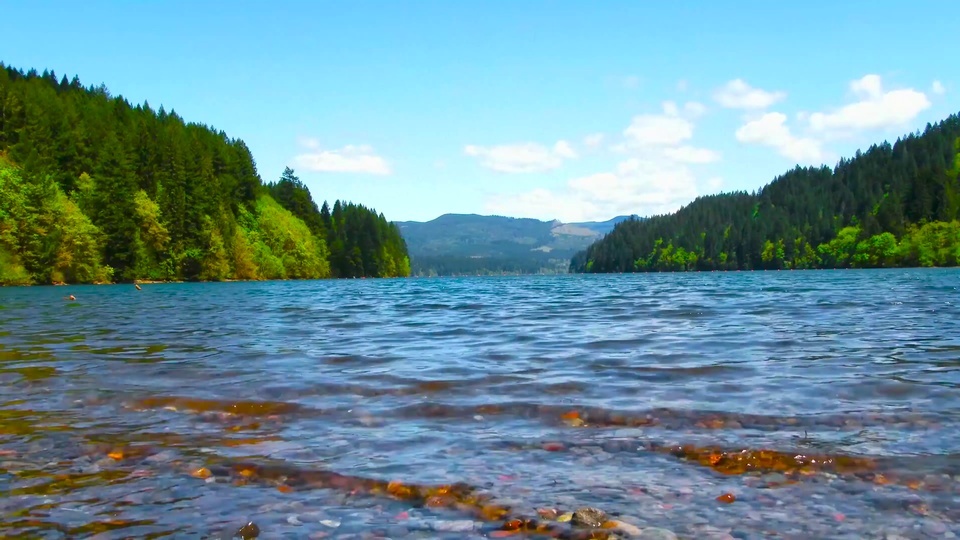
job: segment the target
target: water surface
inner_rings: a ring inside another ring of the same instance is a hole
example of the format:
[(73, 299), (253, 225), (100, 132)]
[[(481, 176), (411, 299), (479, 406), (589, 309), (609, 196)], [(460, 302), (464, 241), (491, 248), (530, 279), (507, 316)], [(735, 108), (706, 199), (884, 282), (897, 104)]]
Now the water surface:
[(587, 505), (601, 508), (612, 522), (670, 529), (682, 538), (948, 538), (960, 533), (960, 277), (955, 269), (629, 275), (144, 285), (142, 292), (129, 285), (0, 289), (0, 535), (30, 538), (228, 538), (252, 520), (265, 538), (474, 538), (536, 528), (546, 536), (577, 538), (635, 534), (637, 529), (595, 529), (571, 525), (554, 517)]

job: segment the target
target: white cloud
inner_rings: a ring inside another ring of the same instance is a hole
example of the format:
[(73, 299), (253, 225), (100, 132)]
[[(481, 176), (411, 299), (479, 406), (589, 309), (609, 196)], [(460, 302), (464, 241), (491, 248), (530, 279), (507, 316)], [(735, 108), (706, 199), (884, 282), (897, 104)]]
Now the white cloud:
[(298, 137), (298, 144), (306, 148), (313, 149), (317, 149), (321, 148), (321, 144), (318, 139), (314, 138), (306, 137)]
[(370, 145), (347, 145), (339, 149), (323, 149), (315, 139), (303, 139), (300, 143), (309, 150), (294, 157), (294, 162), (296, 166), (308, 171), (319, 172), (353, 173), (379, 175), (391, 175), (391, 168), (384, 158), (376, 154)]
[(688, 102), (684, 105), (684, 111), (687, 115), (691, 117), (696, 118), (701, 116), (707, 112), (707, 108), (704, 104), (697, 102), (692, 101)]
[(525, 143), (502, 145), (487, 147), (472, 145), (465, 146), (464, 151), (466, 155), (479, 158), (481, 165), (492, 170), (509, 173), (525, 173), (542, 172), (559, 168), (564, 160), (578, 158), (577, 154), (568, 142), (560, 140), (552, 148), (536, 143)]
[(684, 92), (688, 90), (688, 85), (689, 87), (688, 81), (684, 79), (682, 79), (677, 82), (676, 86), (676, 90), (679, 92)]
[(882, 82), (880, 76), (875, 74), (868, 74), (860, 79), (852, 81), (850, 84), (850, 89), (855, 94), (867, 98), (879, 98), (882, 94)]
[(622, 82), (623, 86), (628, 89), (635, 89), (639, 87), (640, 83), (640, 77), (633, 75), (625, 77)]
[[(682, 144), (693, 137), (694, 125), (690, 119), (681, 116), (680, 108), (674, 102), (664, 102), (662, 106), (663, 114), (642, 114), (635, 117), (623, 132), (623, 142), (613, 147), (626, 155), (613, 169), (571, 179), (557, 190), (539, 188), (512, 196), (497, 196), (487, 201), (486, 210), (497, 214), (535, 216), (544, 219), (560, 219), (567, 222), (608, 219), (616, 215), (631, 214), (649, 215), (674, 211), (697, 196), (700, 191), (698, 179), (690, 167), (695, 164), (703, 164), (720, 160), (720, 154), (714, 151)], [(691, 111), (690, 107), (685, 106), (683, 111)]]
[(942, 95), (946, 93), (946, 89), (942, 82), (938, 80), (934, 80), (932, 84), (932, 88), (931, 89), (934, 94), (938, 95)]
[[(682, 115), (693, 119), (697, 118), (706, 113), (707, 107), (701, 103), (693, 101), (689, 101), (684, 104), (682, 111)], [(681, 110), (676, 102), (667, 100), (662, 103), (662, 107), (664, 115), (672, 117), (681, 116)]]
[(677, 146), (679, 147), (665, 148), (663, 151), (665, 157), (674, 161), (682, 163), (689, 163), (702, 164), (715, 162), (720, 160), (721, 156), (718, 152), (708, 149), (689, 146)]
[(613, 170), (570, 179), (562, 190), (535, 189), (515, 196), (499, 196), (487, 201), (486, 210), (496, 214), (529, 216), (533, 214), (542, 219), (557, 219), (568, 222), (609, 219), (617, 215), (633, 214), (648, 215), (672, 212), (696, 197), (698, 193), (696, 178), (688, 168), (682, 167), (649, 156), (626, 159)]
[(562, 158), (567, 159), (576, 159), (578, 156), (570, 144), (567, 141), (561, 140), (554, 144), (553, 150), (554, 154)]
[(588, 135), (584, 137), (583, 142), (584, 146), (593, 149), (599, 148), (603, 143), (605, 139), (605, 135), (602, 133), (594, 133)]
[(664, 101), (662, 104), (663, 112), (668, 116), (679, 116), (679, 109), (676, 103), (672, 101)]
[(735, 133), (737, 140), (744, 143), (758, 144), (773, 147), (782, 155), (801, 164), (819, 164), (823, 162), (824, 154), (819, 141), (811, 138), (798, 137), (792, 134), (786, 123), (787, 118), (785, 114), (777, 112), (770, 112), (741, 126)]
[(559, 193), (543, 188), (538, 188), (514, 196), (502, 195), (495, 196), (487, 200), (485, 206), (485, 212), (496, 215), (531, 217), (547, 220), (556, 219), (566, 222), (575, 222), (593, 220), (592, 216), (600, 215), (592, 203), (579, 200), (568, 193)]
[(688, 120), (675, 115), (676, 105), (668, 102), (664, 106), (665, 114), (660, 115), (650, 114), (643, 114), (635, 116), (630, 124), (623, 133), (627, 140), (627, 146), (644, 146), (657, 145), (670, 146), (678, 144), (691, 138), (693, 134), (693, 124)]
[(781, 91), (767, 91), (752, 87), (741, 79), (733, 79), (714, 93), (714, 99), (724, 107), (738, 109), (764, 109), (786, 98), (786, 93)]
[(694, 129), (693, 119), (702, 114), (706, 109), (701, 103), (691, 102), (686, 103), (683, 110), (687, 117), (681, 116), (681, 111), (675, 102), (667, 101), (662, 103), (663, 114), (643, 114), (635, 116), (623, 133), (625, 141), (613, 147), (615, 151), (623, 152), (656, 147), (662, 156), (678, 161), (694, 163), (702, 163), (719, 160), (719, 155), (709, 150), (693, 148), (688, 146), (681, 146), (682, 143), (692, 138)]
[(809, 115), (808, 120), (810, 128), (827, 136), (842, 136), (855, 131), (901, 126), (914, 119), (921, 112), (932, 105), (925, 93), (909, 88), (885, 91), (880, 76), (871, 74), (850, 83), (850, 90), (860, 100), (829, 112), (816, 112)]

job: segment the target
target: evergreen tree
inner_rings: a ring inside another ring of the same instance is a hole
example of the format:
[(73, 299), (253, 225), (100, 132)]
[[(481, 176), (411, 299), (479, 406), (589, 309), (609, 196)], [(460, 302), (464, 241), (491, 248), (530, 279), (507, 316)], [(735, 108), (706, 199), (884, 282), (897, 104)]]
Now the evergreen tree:
[(570, 265), (571, 272), (627, 272), (703, 270), (740, 270), (955, 265), (960, 242), (957, 232), (960, 214), (960, 117), (953, 115), (935, 125), (928, 125), (923, 133), (900, 138), (893, 144), (875, 145), (849, 159), (842, 159), (832, 170), (826, 167), (794, 168), (755, 193), (740, 192), (700, 197), (673, 214), (628, 220), (617, 225), (609, 234), (572, 258)]
[[(0, 65), (0, 284), (67, 282), (99, 282), (136, 279), (199, 280), (407, 276), (410, 272), (406, 246), (395, 226), (365, 207), (337, 205), (336, 220), (326, 204), (319, 210), (309, 190), (288, 167), (276, 184), (263, 185), (249, 149), (242, 141), (198, 123), (188, 123), (172, 110), (154, 109), (147, 103), (134, 106), (120, 96), (112, 96), (105, 85), (83, 87), (78, 78), (59, 77), (51, 71), (19, 70)], [(337, 246), (327, 247), (332, 238)]]

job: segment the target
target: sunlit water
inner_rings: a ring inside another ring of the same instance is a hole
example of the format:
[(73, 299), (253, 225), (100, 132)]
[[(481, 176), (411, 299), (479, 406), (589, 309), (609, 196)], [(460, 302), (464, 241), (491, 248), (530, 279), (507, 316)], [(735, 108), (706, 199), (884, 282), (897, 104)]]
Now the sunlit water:
[[(624, 537), (646, 527), (666, 527), (682, 538), (947, 538), (960, 534), (960, 274), (951, 270), (677, 274), (143, 285), (0, 289), (0, 535), (25, 538), (228, 538), (252, 520), (263, 538), (465, 538), (503, 535), (513, 517), (537, 519), (552, 536), (615, 534)], [(552, 516), (591, 505), (638, 529), (583, 529)], [(716, 500), (729, 492), (734, 503)]]

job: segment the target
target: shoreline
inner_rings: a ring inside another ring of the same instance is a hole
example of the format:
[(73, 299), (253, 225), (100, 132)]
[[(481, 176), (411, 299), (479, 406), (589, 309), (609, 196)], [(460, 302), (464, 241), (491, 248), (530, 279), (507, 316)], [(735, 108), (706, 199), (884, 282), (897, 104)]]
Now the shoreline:
[(331, 281), (369, 279), (409, 279), (415, 276), (374, 277), (365, 276), (361, 277), (351, 277), (339, 278), (335, 277), (317, 278), (307, 278), (303, 279), (295, 278), (271, 279), (229, 279), (213, 281), (209, 280), (141, 280), (110, 282), (72, 283), (63, 282), (45, 283), (17, 284), (0, 285), (0, 288), (35, 287), (92, 286), (127, 285), (149, 285), (195, 283), (221, 283), (244, 282), (283, 282), (306, 281)]
[(625, 272), (570, 272), (563, 274), (473, 274), (425, 276), (419, 275), (384, 277), (363, 277), (341, 278), (334, 277), (301, 279), (295, 278), (273, 279), (230, 279), (214, 281), (206, 280), (139, 280), (114, 282), (70, 283), (60, 282), (52, 283), (0, 285), (0, 288), (33, 287), (42, 287), (128, 285), (149, 285), (195, 283), (271, 282), (322, 281), (360, 280), (371, 279), (377, 280), (390, 279), (423, 279), (468, 278), (524, 277), (589, 276), (618, 275), (681, 274), (753, 273), (792, 272), (845, 271), (879, 271), (902, 270), (939, 270), (960, 269), (960, 266), (898, 266), (893, 267), (859, 268), (826, 268), (780, 269), (773, 270), (757, 269), (661, 271)]

